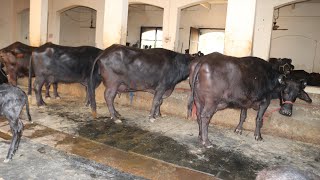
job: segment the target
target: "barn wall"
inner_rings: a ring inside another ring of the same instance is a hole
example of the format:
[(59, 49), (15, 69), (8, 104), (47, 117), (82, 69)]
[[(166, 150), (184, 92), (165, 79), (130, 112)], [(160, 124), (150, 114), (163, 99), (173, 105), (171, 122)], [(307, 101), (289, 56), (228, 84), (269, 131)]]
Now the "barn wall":
[(29, 44), (29, 12), (30, 0), (14, 0), (14, 6), (13, 19), (13, 23), (12, 21), (15, 31), (14, 29), (14, 33), (13, 37), (14, 41), (20, 41), (26, 44)]
[[(128, 23), (128, 29), (127, 40), (131, 45), (136, 43), (140, 41), (140, 30), (141, 26), (158, 27), (163, 27), (163, 10), (164, 9), (153, 6), (148, 6), (150, 5), (144, 6), (138, 5), (134, 5), (130, 7), (129, 6)], [(145, 8), (145, 9), (142, 8), (146, 7)]]
[(86, 45), (95, 46), (95, 28), (89, 28), (90, 27), (91, 15), (93, 16), (93, 26), (95, 27), (96, 25), (96, 11), (89, 8), (83, 7), (78, 7), (62, 12), (60, 16), (61, 20), (60, 21), (61, 24), (60, 29), (60, 44), (62, 45), (71, 46), (75, 46)]
[[(60, 35), (61, 37), (60, 27), (61, 25), (65, 25), (67, 20), (65, 18), (63, 14), (59, 14), (73, 7), (79, 6), (83, 6), (91, 8), (97, 11), (95, 17), (99, 15), (99, 17), (103, 16), (104, 2), (103, 0), (92, 1), (80, 0), (67, 0), (69, 1), (61, 0), (50, 0), (49, 3), (49, 8), (48, 31), (48, 41), (52, 42), (57, 43), (61, 40)], [(97, 42), (102, 43), (102, 36), (101, 38), (102, 33), (103, 19), (101, 18), (97, 19), (95, 18), (95, 23), (97, 28), (93, 30), (90, 29), (90, 31), (97, 31), (94, 33), (100, 37), (95, 37), (94, 44), (95, 46)], [(92, 44), (92, 34), (88, 36), (81, 36), (81, 39), (78, 40), (79, 45), (84, 43), (85, 42)], [(69, 34), (70, 35), (69, 31), (71, 32), (71, 36), (73, 36), (72, 32), (73, 33), (78, 34), (80, 35), (76, 38), (79, 38), (81, 33), (79, 32), (81, 31), (85, 31), (85, 29), (81, 30), (79, 30), (79, 28), (75, 31), (74, 31), (68, 30), (68, 26), (71, 28), (69, 23), (69, 25), (65, 27), (63, 27), (65, 32), (65, 34)], [(75, 45), (76, 41), (72, 42), (70, 43), (74, 45)], [(63, 24), (60, 24), (61, 20)], [(66, 44), (66, 42), (62, 43)], [(59, 17), (62, 16), (61, 18)], [(82, 17), (85, 18), (87, 17)]]
[(1, 8), (0, 13), (0, 38), (1, 36), (0, 44), (0, 48), (6, 47), (8, 45), (12, 43), (13, 38), (13, 34), (12, 13), (13, 5), (11, 1), (4, 0), (0, 0), (1, 7), (5, 7), (6, 8)]
[[(273, 31), (271, 39), (272, 40), (270, 56), (277, 57), (291, 57), (297, 69), (304, 69), (310, 72), (320, 72), (320, 62), (319, 27), (320, 5), (314, 0), (310, 2), (297, 3), (294, 9), (290, 6), (281, 8), (280, 18), (277, 23), (289, 29), (288, 31)], [(178, 46), (174, 49), (181, 52), (188, 48), (189, 42), (189, 38), (190, 26), (201, 27), (220, 27), (225, 26), (225, 19), (227, 4), (212, 5), (211, 11), (199, 6), (193, 7), (188, 11), (184, 10), (181, 12), (180, 25), (177, 41)], [(20, 41), (24, 40), (26, 29), (21, 31), (21, 23), (19, 20), (18, 13), (29, 8), (30, 0), (15, 0), (9, 1), (1, 0), (0, 31), (2, 35), (0, 41), (0, 48), (8, 45), (18, 40)], [(130, 14), (128, 23), (129, 27), (128, 42), (135, 43), (139, 38), (141, 24), (147, 26), (159, 26), (163, 23), (171, 23), (163, 17), (168, 9), (182, 8), (199, 3), (202, 1), (190, 0), (176, 1), (172, 0), (169, 4), (163, 0), (162, 7), (166, 8), (161, 15), (156, 15), (151, 11), (147, 11), (144, 15), (138, 14)], [(58, 28), (60, 32), (60, 26), (54, 17), (57, 10), (63, 10), (79, 5), (89, 6), (98, 10), (97, 14), (102, 13), (103, 5), (103, 0), (96, 1), (76, 0), (49, 0), (48, 41), (55, 42), (55, 38), (61, 34), (55, 30)], [(267, 37), (268, 32), (262, 29), (271, 29), (271, 20), (263, 18), (260, 24), (256, 24), (254, 43), (253, 55), (267, 59), (269, 55), (269, 45), (264, 37)], [(273, 10), (273, 8), (297, 1), (283, 0), (273, 0), (269, 2), (259, 0), (257, 5), (264, 8), (258, 8), (257, 14), (262, 13), (269, 14), (265, 11)], [(90, 45), (97, 45), (92, 42), (92, 36), (85, 36), (79, 35), (76, 42), (71, 41), (67, 43), (63, 42), (60, 44), (71, 45), (87, 44)], [(71, 37), (81, 32), (67, 27), (70, 23), (62, 21), (62, 23), (66, 30), (73, 33), (66, 33)], [(160, 0), (129, 0), (130, 3), (147, 2), (151, 4), (159, 4)], [(100, 18), (97, 26), (101, 26), (96, 29), (102, 35), (102, 22)], [(170, 34), (164, 32), (164, 39), (171, 39)], [(169, 19), (175, 18), (171, 14)], [(66, 39), (70, 37), (66, 36), (61, 39)], [(201, 22), (196, 21), (201, 18)], [(174, 25), (169, 26), (174, 28)], [(261, 20), (256, 19), (257, 22)], [(258, 31), (261, 31), (259, 35)]]
[(181, 52), (185, 53), (184, 49), (189, 49), (189, 47), (190, 27), (203, 28), (225, 28), (227, 9), (227, 4), (211, 4), (211, 9), (209, 10), (199, 5), (183, 9), (182, 8), (181, 15), (179, 33), (179, 42), (178, 51)]
[(280, 9), (280, 14), (276, 24), (280, 26), (279, 28), (288, 28), (288, 31), (277, 30), (279, 31), (272, 31), (270, 57), (287, 57), (292, 58), (294, 64), (296, 69), (301, 69), (305, 70), (309, 72), (320, 72), (320, 7), (320, 3), (313, 3), (307, 2), (305, 3), (300, 3), (295, 5), (295, 7), (291, 6), (287, 6)]

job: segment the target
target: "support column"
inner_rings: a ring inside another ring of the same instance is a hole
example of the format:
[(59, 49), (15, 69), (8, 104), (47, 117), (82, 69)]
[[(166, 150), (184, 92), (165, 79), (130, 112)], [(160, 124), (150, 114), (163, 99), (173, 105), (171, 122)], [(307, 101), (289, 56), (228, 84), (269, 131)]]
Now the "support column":
[(29, 30), (30, 34), (29, 35), (30, 41), (30, 45), (33, 46), (39, 46), (47, 42), (47, 32), (48, 12), (48, 0), (30, 0), (30, 21)]
[(96, 24), (95, 45), (98, 48), (103, 49), (105, 48), (103, 38), (104, 32), (103, 34), (104, 16), (104, 8), (100, 8), (103, 10), (97, 10), (96, 19)]
[(251, 55), (253, 39), (254, 22), (255, 18), (255, 12), (256, 0), (228, 0), (227, 17), (226, 21), (225, 38), (225, 43), (224, 54), (229, 55), (240, 57), (245, 56)]
[(163, 38), (162, 40), (163, 44), (163, 48), (175, 51), (177, 51), (179, 41), (178, 36), (179, 38), (179, 34), (180, 14), (180, 9), (173, 3), (172, 2), (169, 6), (169, 8), (165, 8), (164, 10), (163, 19)]
[(268, 59), (270, 51), (271, 43), (273, 15), (274, 10), (273, 8), (273, 4), (269, 2), (262, 0), (257, 0), (256, 11), (257, 11), (256, 16), (255, 25), (254, 36), (253, 51), (252, 55), (255, 56), (265, 59)]
[(116, 0), (118, 1), (110, 0), (105, 0), (104, 12), (103, 29), (103, 48), (106, 48), (110, 46), (115, 43), (124, 45), (126, 42), (127, 30), (128, 8), (128, 0)]

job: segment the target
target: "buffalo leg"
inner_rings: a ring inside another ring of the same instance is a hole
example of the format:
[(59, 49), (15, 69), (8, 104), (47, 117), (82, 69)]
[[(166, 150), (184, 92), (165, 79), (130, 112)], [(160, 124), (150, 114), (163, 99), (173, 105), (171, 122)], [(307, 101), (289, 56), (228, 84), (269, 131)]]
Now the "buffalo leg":
[(117, 123), (121, 123), (121, 120), (117, 118), (121, 117), (120, 116), (120, 114), (115, 110), (114, 105), (114, 100), (116, 96), (117, 92), (117, 88), (118, 86), (115, 88), (107, 88), (104, 93), (105, 100), (107, 104), (109, 111), (111, 115), (111, 119), (115, 119), (116, 124)]
[(156, 91), (156, 92), (153, 99), (152, 107), (150, 113), (149, 118), (151, 122), (154, 122), (155, 118), (156, 110), (158, 106), (159, 108), (159, 112), (160, 110), (160, 106), (162, 102), (162, 97), (164, 93), (163, 91)]
[(89, 92), (88, 86), (84, 86), (86, 87), (86, 93), (85, 102), (85, 106), (89, 106), (90, 105)]
[(238, 125), (234, 131), (236, 133), (241, 135), (242, 134), (243, 124), (244, 123), (247, 116), (247, 109), (243, 108), (241, 110), (240, 117), (240, 121)]
[(160, 100), (155, 110), (155, 117), (161, 117), (161, 115), (160, 108), (163, 102), (163, 99), (169, 97), (172, 93), (174, 89), (175, 88), (171, 88), (171, 89), (166, 90), (164, 94)]
[(158, 106), (156, 108), (155, 113), (155, 117), (161, 117), (160, 106), (162, 105), (163, 101), (163, 99), (161, 99)]
[(207, 104), (205, 104), (202, 111), (200, 115), (201, 131), (201, 140), (202, 138), (201, 144), (207, 148), (211, 148), (212, 147), (212, 143), (209, 141), (208, 134), (208, 127), (211, 119), (213, 115), (216, 111), (216, 107), (213, 107)]
[(12, 134), (12, 138), (8, 152), (8, 153), (4, 162), (6, 162), (10, 161), (18, 148), (18, 147), (20, 140), (22, 132), (23, 126), (22, 122), (18, 118), (16, 119), (10, 119), (9, 122)]
[(14, 153), (17, 151), (19, 146), (22, 135), (23, 125), (22, 121), (19, 119), (18, 120), (18, 129), (17, 134), (18, 132), (17, 143), (15, 145), (14, 149)]
[(263, 101), (260, 105), (257, 115), (256, 120), (256, 126), (254, 135), (256, 140), (259, 141), (263, 140), (262, 136), (261, 135), (261, 131), (260, 131), (263, 125), (263, 116), (268, 107), (270, 103), (270, 99), (266, 99), (268, 100)]
[(43, 101), (43, 100), (41, 92), (43, 84), (44, 84), (44, 79), (36, 78), (35, 82), (34, 83), (34, 89), (36, 97), (38, 107), (39, 106), (42, 106), (47, 104)]
[(53, 92), (55, 100), (56, 99), (60, 99), (60, 97), (57, 90), (58, 88), (58, 84), (56, 83), (52, 83), (53, 87)]
[(46, 90), (45, 94), (45, 98), (50, 98), (50, 84), (46, 82), (45, 85)]

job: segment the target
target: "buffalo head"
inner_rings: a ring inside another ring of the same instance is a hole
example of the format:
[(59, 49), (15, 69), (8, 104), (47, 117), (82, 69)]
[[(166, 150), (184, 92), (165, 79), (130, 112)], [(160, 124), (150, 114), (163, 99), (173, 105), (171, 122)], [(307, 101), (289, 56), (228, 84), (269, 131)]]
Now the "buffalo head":
[(292, 108), (293, 104), (296, 100), (298, 98), (307, 102), (310, 103), (312, 102), (311, 98), (309, 96), (304, 90), (307, 84), (305, 80), (294, 80), (288, 79), (290, 80), (285, 80), (282, 82), (282, 86), (280, 94), (281, 94), (280, 99), (281, 103), (281, 107), (279, 111), (280, 114), (287, 116), (291, 116), (292, 114)]

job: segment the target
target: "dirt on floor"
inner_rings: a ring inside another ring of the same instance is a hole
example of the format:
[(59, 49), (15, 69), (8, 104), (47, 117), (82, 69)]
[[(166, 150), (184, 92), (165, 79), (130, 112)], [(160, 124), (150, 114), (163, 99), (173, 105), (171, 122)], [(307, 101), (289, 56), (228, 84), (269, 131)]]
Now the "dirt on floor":
[(33, 104), (31, 107), (31, 112), (34, 122), (38, 123), (56, 130), (77, 136), (85, 137), (129, 152), (134, 152), (193, 169), (212, 174), (221, 179), (254, 179), (257, 172), (266, 167), (281, 165), (294, 167), (298, 169), (316, 174), (320, 176), (320, 146), (267, 135), (262, 135), (265, 140), (258, 142), (254, 140), (253, 132), (245, 131), (240, 135), (234, 133), (232, 129), (228, 129), (215, 126), (210, 126), (209, 131), (209, 137), (215, 147), (208, 149), (202, 148), (198, 143), (198, 126), (196, 121), (192, 121), (163, 114), (164, 116), (151, 123), (148, 118), (148, 111), (135, 108), (116, 105), (116, 107), (122, 116), (123, 124), (115, 124), (110, 118), (105, 104), (98, 104), (98, 119), (92, 119), (89, 107), (85, 107), (83, 99), (77, 99), (67, 96), (63, 96), (61, 100), (46, 100), (48, 106), (39, 108)]

